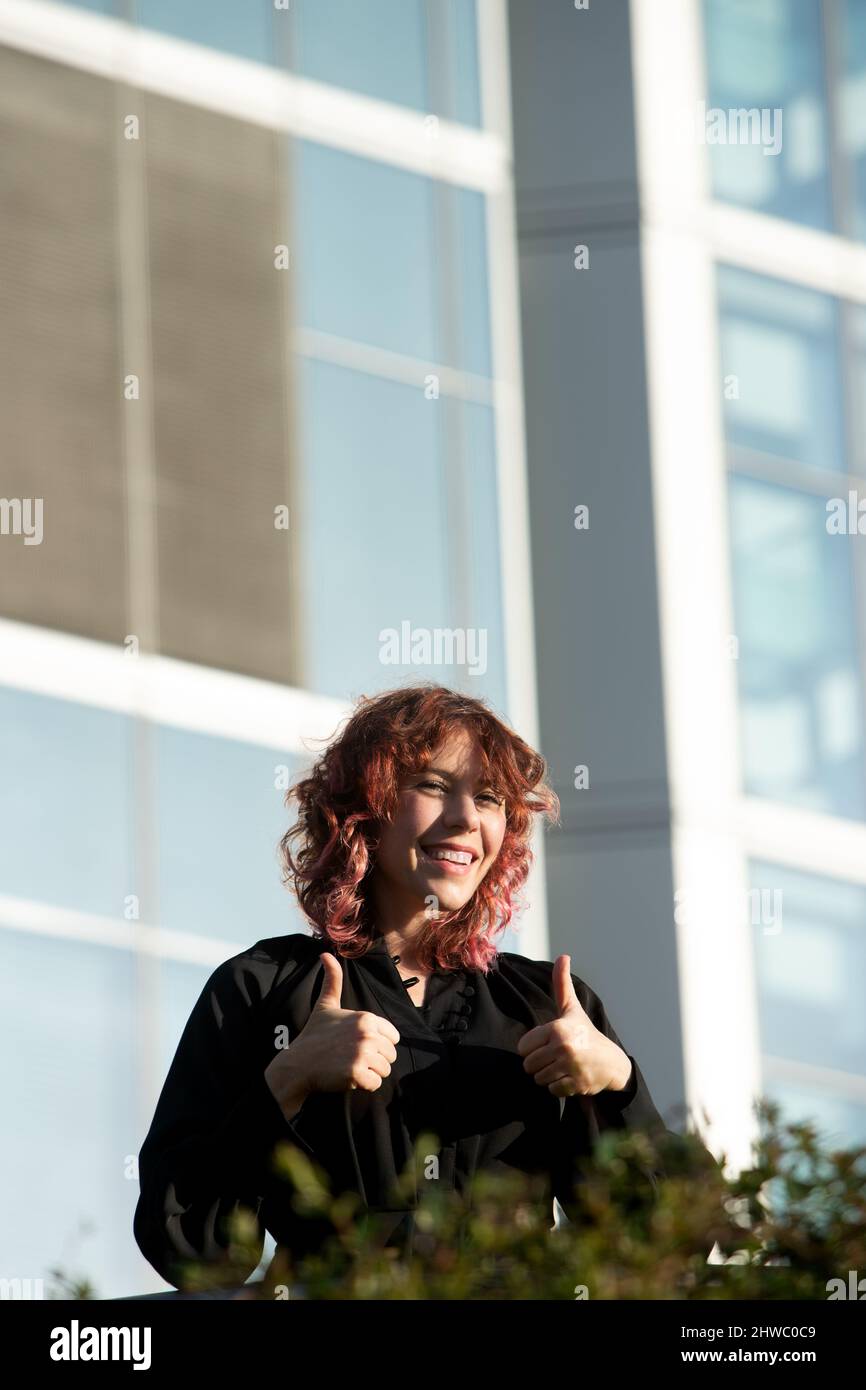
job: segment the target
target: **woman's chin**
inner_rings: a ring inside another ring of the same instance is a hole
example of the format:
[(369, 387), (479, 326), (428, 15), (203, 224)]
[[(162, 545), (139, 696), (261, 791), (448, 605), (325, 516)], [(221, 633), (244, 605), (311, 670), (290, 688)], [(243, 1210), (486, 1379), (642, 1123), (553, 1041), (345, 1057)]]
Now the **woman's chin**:
[[(450, 883), (440, 883), (426, 876), (421, 891), (425, 907), (448, 913), (458, 911), (465, 906), (471, 897), (474, 890), (466, 886), (460, 886)], [(430, 899), (436, 900), (431, 904)]]

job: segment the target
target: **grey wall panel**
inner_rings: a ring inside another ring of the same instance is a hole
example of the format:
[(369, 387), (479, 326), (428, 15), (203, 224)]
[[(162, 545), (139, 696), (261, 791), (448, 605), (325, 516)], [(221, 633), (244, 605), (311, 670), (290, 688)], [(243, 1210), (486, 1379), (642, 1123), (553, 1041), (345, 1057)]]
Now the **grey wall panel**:
[(551, 910), (551, 959), (561, 952), (572, 954), (571, 971), (588, 982), (601, 997), (614, 1026), (628, 1051), (637, 1056), (659, 1110), (682, 1105), (684, 1092), (678, 966), (675, 937), (671, 927), (672, 882), (669, 843), (665, 838), (647, 832), (619, 830), (616, 834), (562, 835), (556, 831), (548, 840), (546, 861)]
[(274, 246), (290, 239), (279, 208), (278, 162), (282, 153), (275, 133), (151, 95), (145, 101), (157, 487), (161, 648), (166, 654), (277, 680), (291, 681), (289, 551), (295, 536), (274, 529), (273, 507), (289, 503), (284, 410), (284, 360), (281, 331), (282, 272), (274, 268)]
[[(521, 248), (523, 335), (540, 705), (548, 755), (566, 808), (579, 815), (588, 795), (572, 788), (574, 764), (590, 762), (593, 790), (628, 799), (666, 800), (666, 775), (652, 505), (647, 434), (639, 276), (635, 248), (592, 243), (590, 270), (574, 271), (568, 244), (530, 241)], [(575, 530), (574, 507), (588, 506), (589, 529)]]
[[(627, 0), (607, 0), (580, 12), (567, 0), (532, 6), (511, 0), (509, 12), (531, 536), (541, 743), (562, 803), (562, 827), (548, 832), (546, 857), (551, 955), (570, 952), (573, 969), (600, 993), (618, 1030), (639, 1059), (660, 1107), (681, 1104), (684, 1091), (657, 584), (640, 265), (640, 225)], [(589, 507), (589, 530), (574, 529), (574, 507)], [(574, 788), (574, 769), (587, 764), (589, 788)], [(589, 248), (589, 268), (574, 268), (576, 245)]]
[[(137, 433), (138, 465), (148, 475), (156, 513), (145, 529), (156, 541), (135, 581), (148, 587), (157, 649), (174, 657), (282, 681), (296, 680), (290, 616), (298, 518), (293, 507), (289, 534), (274, 527), (274, 507), (290, 504), (282, 274), (274, 266), (274, 246), (289, 240), (281, 172), (282, 146), (276, 133), (156, 96), (124, 89), (119, 101), (110, 81), (9, 50), (0, 53), (0, 188), (4, 211), (0, 236), (0, 404), (3, 423), (2, 497), (43, 497), (44, 541), (27, 547), (18, 536), (0, 536), (0, 614), (120, 644), (134, 625), (126, 551), (128, 531), (143, 520), (125, 509), (144, 505), (126, 479), (124, 410), (150, 411), (152, 429)], [(142, 153), (144, 224), (122, 244), (120, 199), (135, 189), (119, 162)], [(121, 120), (132, 114), (140, 118), (140, 147), (121, 139)], [(124, 401), (124, 379), (131, 373), (140, 379), (140, 401)], [(134, 301), (138, 284), (145, 286), (144, 304)]]
[(125, 546), (121, 418), (122, 408), (113, 144), (113, 96), (109, 85), (84, 73), (4, 48), (0, 52), (0, 416), (0, 496), (43, 498), (43, 544), (25, 546), (21, 537), (0, 535), (0, 615), (119, 643), (126, 633)]

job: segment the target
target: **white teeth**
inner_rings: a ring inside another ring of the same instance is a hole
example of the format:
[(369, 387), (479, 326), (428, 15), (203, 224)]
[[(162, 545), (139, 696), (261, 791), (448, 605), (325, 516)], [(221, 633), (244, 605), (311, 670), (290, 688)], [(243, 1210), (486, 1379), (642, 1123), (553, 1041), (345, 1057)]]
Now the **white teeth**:
[(432, 859), (446, 859), (459, 864), (471, 864), (473, 856), (468, 852), (432, 848), (425, 851)]

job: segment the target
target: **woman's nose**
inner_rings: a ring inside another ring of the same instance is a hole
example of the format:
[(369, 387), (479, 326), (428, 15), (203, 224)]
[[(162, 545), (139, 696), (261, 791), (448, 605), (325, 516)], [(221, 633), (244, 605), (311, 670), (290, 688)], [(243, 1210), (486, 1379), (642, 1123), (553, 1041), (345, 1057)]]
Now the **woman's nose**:
[(448, 824), (473, 829), (479, 824), (479, 814), (474, 798), (467, 794), (465, 797), (455, 798), (446, 808), (445, 819)]

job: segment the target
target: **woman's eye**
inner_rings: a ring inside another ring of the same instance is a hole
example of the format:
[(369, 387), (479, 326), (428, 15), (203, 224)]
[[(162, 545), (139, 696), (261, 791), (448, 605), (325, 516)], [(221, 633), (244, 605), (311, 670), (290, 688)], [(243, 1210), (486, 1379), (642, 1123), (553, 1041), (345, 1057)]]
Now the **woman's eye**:
[[(416, 784), (421, 788), (430, 788), (441, 791), (446, 792), (447, 788), (444, 784), (434, 781), (426, 780)], [(479, 794), (477, 799), (486, 800), (497, 806), (502, 805), (502, 799), (490, 792)]]

